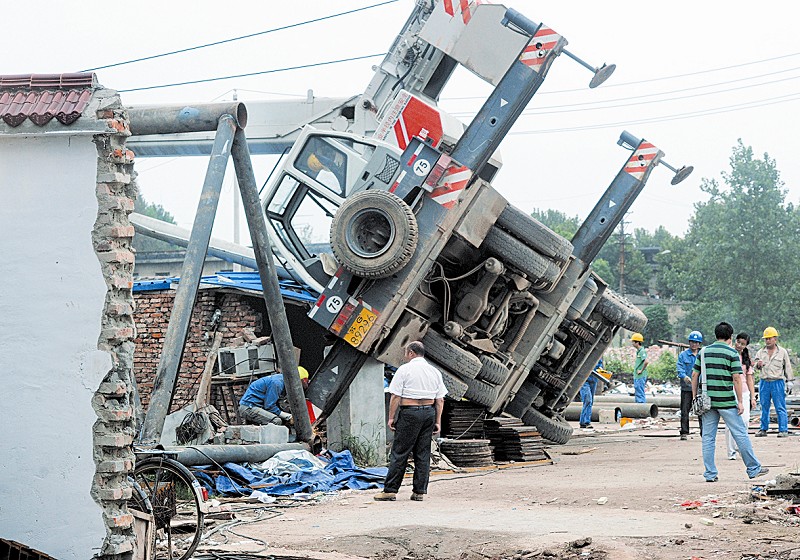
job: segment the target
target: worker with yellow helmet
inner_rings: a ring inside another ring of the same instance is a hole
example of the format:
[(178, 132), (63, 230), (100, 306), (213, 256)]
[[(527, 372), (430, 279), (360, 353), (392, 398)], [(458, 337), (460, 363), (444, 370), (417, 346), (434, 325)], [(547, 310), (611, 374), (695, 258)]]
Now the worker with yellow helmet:
[[(278, 402), (285, 391), (283, 373), (276, 373), (255, 380), (249, 385), (239, 404), (239, 414), (244, 422), (252, 424), (274, 424), (278, 425), (289, 424), (292, 420), (292, 415), (280, 409)], [(298, 372), (304, 390), (308, 387), (309, 379), (308, 371), (299, 365)]]
[(779, 429), (778, 437), (788, 437), (788, 419), (785, 395), (793, 391), (793, 371), (787, 350), (777, 344), (779, 334), (776, 328), (770, 326), (765, 329), (762, 337), (766, 345), (756, 353), (754, 368), (760, 373), (759, 392), (759, 397), (761, 404), (761, 415), (760, 430), (756, 433), (756, 437), (765, 437), (769, 428), (770, 411), (771, 403), (775, 408)]
[(642, 333), (634, 332), (631, 337), (631, 341), (636, 351), (636, 356), (633, 374), (635, 394), (635, 403), (646, 403), (645, 390), (647, 379), (647, 371), (646, 369), (648, 364), (647, 353), (643, 345), (644, 339)]

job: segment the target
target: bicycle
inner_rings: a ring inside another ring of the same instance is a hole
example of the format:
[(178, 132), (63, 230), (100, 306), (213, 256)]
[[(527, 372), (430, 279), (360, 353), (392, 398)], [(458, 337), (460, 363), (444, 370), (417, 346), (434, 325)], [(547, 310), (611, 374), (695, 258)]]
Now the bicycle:
[(154, 521), (154, 543), (152, 559), (185, 560), (191, 557), (198, 545), (202, 535), (206, 510), (205, 498), (203, 489), (192, 473), (174, 458), (178, 454), (161, 451), (147, 450), (135, 450), (136, 456), (143, 455), (143, 459), (137, 461), (132, 478), (133, 494), (128, 504), (130, 508), (152, 516)]

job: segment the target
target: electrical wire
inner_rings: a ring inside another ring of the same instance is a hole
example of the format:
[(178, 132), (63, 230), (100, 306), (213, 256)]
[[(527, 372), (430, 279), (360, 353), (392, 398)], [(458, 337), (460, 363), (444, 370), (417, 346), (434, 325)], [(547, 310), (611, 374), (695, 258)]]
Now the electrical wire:
[(563, 128), (520, 131), (509, 132), (509, 135), (521, 135), (544, 134), (562, 132), (571, 132), (612, 128), (623, 126), (654, 123), (708, 116), (766, 106), (800, 100), (800, 92), (781, 96), (737, 104), (678, 114), (634, 120)]
[(155, 59), (224, 44), (288, 29), (294, 28), (313, 23), (315, 23), (363, 11), (397, 2), (399, 0), (386, 0), (386, 1), (371, 5), (313, 19), (286, 25), (258, 32), (222, 40), (167, 52), (110, 64), (82, 70), (79, 72), (89, 72)]
[(126, 93), (164, 88), (198, 84), (237, 78), (242, 78), (309, 68), (329, 65), (371, 58), (385, 56), (387, 53), (376, 53), (374, 54), (364, 55), (353, 57), (294, 66), (255, 72), (232, 75), (201, 79), (165, 84), (118, 90), (121, 93)]
[[(628, 82), (603, 84), (603, 89), (641, 84), (674, 79), (688, 77), (739, 68), (747, 66), (760, 64), (793, 57), (800, 56), (800, 52), (786, 54), (754, 61), (733, 65), (708, 69), (687, 73), (653, 78)], [(577, 88), (575, 89), (561, 90), (538, 92), (536, 96), (578, 92), (584, 92), (586, 88)], [(463, 97), (450, 97), (442, 98), (442, 100), (460, 100), (483, 99), (483, 96), (465, 96)]]

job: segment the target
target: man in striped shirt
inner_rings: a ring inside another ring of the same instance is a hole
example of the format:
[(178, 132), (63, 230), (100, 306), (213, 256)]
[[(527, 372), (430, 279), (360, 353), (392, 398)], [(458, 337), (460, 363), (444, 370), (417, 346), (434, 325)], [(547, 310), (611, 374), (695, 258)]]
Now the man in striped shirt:
[[(692, 384), (693, 399), (702, 391), (708, 392), (711, 402), (711, 410), (701, 416), (702, 428), (702, 452), (705, 469), (704, 477), (707, 482), (717, 482), (718, 473), (715, 463), (715, 442), (720, 416), (723, 419), (739, 449), (742, 459), (746, 466), (748, 475), (750, 479), (766, 474), (769, 469), (762, 466), (756, 457), (747, 433), (747, 427), (741, 416), (743, 412), (742, 397), (742, 370), (738, 353), (731, 346), (733, 328), (729, 323), (721, 322), (715, 328), (716, 342), (703, 349), (698, 356), (693, 367)], [(706, 387), (703, 387), (702, 377), (705, 377)]]

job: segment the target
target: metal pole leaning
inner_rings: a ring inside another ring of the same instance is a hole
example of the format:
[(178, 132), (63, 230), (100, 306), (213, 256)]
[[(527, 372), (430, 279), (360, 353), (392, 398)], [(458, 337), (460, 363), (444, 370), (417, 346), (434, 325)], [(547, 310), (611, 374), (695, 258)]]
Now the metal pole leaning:
[(297, 363), (288, 322), (270, 246), (264, 212), (261, 206), (244, 130), (240, 129), (235, 132), (232, 154), (248, 225), (262, 285), (264, 299), (273, 336), (274, 343), (285, 384), (287, 395), (294, 421), (298, 441), (310, 442), (313, 434), (301, 381), (297, 372)]
[(176, 293), (152, 393), (139, 442), (146, 444), (158, 442), (170, 407), (195, 301), (217, 209), (225, 172), (235, 132), (237, 127), (235, 119), (228, 114), (219, 118), (216, 135), (191, 234), (187, 247), (179, 285)]

